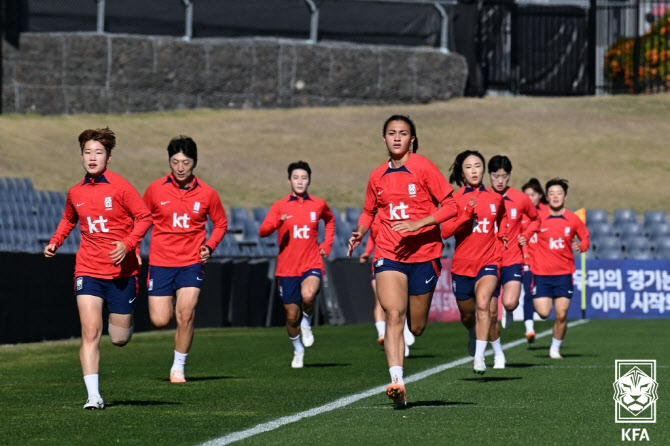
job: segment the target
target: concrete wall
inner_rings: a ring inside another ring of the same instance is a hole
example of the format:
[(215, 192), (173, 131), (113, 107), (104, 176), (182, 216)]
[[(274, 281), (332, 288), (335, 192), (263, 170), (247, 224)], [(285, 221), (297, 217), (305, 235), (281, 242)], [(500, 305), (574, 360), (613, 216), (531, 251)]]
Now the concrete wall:
[(198, 39), (188, 42), (176, 38), (84, 33), (27, 33), (22, 35), (19, 50), (3, 41), (3, 77), (2, 100), (4, 112), (55, 114), (82, 113), (118, 113), (199, 108), (237, 108), (319, 106), (355, 104), (421, 103), (452, 98), (463, 94), (467, 76), (467, 66), (464, 58), (456, 54), (445, 54), (433, 49), (321, 42), (312, 44), (297, 40), (260, 38), (228, 39)]

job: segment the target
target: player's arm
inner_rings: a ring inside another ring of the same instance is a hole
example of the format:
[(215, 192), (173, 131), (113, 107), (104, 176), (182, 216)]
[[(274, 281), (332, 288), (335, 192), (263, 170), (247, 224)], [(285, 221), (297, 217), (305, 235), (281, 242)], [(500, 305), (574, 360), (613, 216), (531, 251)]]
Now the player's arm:
[(347, 257), (351, 257), (352, 252), (359, 246), (363, 238), (372, 224), (377, 213), (377, 195), (371, 180), (369, 180), (363, 209), (358, 221), (356, 230), (352, 232), (352, 236), (349, 240)]
[(139, 246), (142, 239), (153, 223), (152, 216), (145, 202), (136, 190), (129, 184), (128, 184), (123, 192), (123, 206), (129, 212), (133, 219), (133, 224), (131, 232), (120, 241), (114, 241), (110, 243), (116, 246), (109, 254), (111, 260), (118, 265), (125, 257), (128, 252), (133, 251)]
[(466, 205), (458, 209), (458, 213), (456, 217), (441, 223), (441, 238), (446, 239), (452, 236), (457, 232), (472, 224), (471, 222), (476, 205), (476, 198), (471, 198)]
[(506, 211), (505, 205), (501, 197), (498, 207), (497, 218), (498, 231), (497, 236), (500, 241), (502, 241), (506, 249), (508, 246), (508, 241), (507, 237), (508, 233), (508, 219)]
[(55, 232), (50, 239), (49, 244), (44, 249), (44, 255), (48, 258), (55, 256), (57, 249), (61, 247), (64, 241), (71, 232), (79, 219), (75, 206), (73, 205), (69, 192), (68, 194), (63, 215)]
[(590, 235), (588, 230), (586, 226), (579, 218), (575, 217), (575, 233), (579, 241), (573, 239), (572, 244), (573, 249), (580, 253), (589, 249), (590, 243), (589, 239)]
[[(213, 224), (213, 228), (210, 237), (200, 249), (200, 256), (205, 262), (221, 241), (226, 234), (228, 223), (219, 195), (212, 189), (210, 197), (210, 206), (208, 210), (208, 214)], [(207, 258), (203, 258), (204, 255)]]
[(325, 202), (324, 202), (322, 211), (321, 216), (325, 223), (325, 236), (324, 240), (319, 247), (320, 249), (320, 253), (323, 257), (327, 257), (330, 253), (332, 245), (334, 241), (335, 235), (335, 218), (332, 212), (329, 208)]
[(518, 241), (521, 246), (524, 246), (530, 239), (539, 229), (541, 221), (539, 217), (539, 214), (533, 205), (529, 198), (526, 202), (525, 210), (525, 214), (528, 218), (528, 224), (522, 230), (518, 237)]

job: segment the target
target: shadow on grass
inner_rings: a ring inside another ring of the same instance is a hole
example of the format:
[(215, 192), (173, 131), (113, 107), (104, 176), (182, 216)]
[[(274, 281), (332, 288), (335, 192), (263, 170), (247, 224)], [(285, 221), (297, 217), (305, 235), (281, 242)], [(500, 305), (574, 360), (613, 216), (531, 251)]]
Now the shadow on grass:
[(477, 382), (483, 383), (492, 382), (502, 382), (506, 381), (519, 380), (523, 378), (521, 377), (495, 377), (490, 376), (486, 377), (463, 378), (462, 377), (461, 381)]
[(538, 366), (538, 364), (524, 363), (506, 363), (505, 367), (508, 368), (529, 368), (533, 367)]
[[(600, 355), (592, 354), (569, 354), (561, 353), (561, 355), (563, 359), (574, 358), (595, 358), (600, 357)], [(549, 355), (545, 355), (535, 355), (535, 357), (545, 359), (549, 359)], [(552, 363), (556, 361), (561, 361), (559, 360), (552, 360)]]
[(128, 400), (124, 401), (114, 401), (110, 403), (105, 403), (106, 408), (112, 407), (123, 406), (151, 406), (174, 405), (180, 405), (184, 403), (179, 402), (157, 401)]
[(347, 363), (344, 364), (340, 363), (319, 363), (315, 364), (304, 364), (304, 368), (319, 368), (338, 367), (349, 367), (353, 364)]
[[(219, 380), (226, 379), (240, 379), (243, 377), (229, 376), (207, 376), (203, 377), (187, 377), (186, 381), (188, 382), (209, 381)], [(160, 380), (164, 382), (170, 382), (169, 378), (161, 378)]]
[(409, 402), (404, 406), (396, 406), (392, 403), (393, 408), (396, 410), (406, 410), (411, 408), (420, 407), (444, 407), (453, 406), (470, 405), (474, 405), (477, 403), (467, 402), (446, 401), (434, 400), (429, 401), (419, 401)]
[(432, 358), (436, 358), (437, 357), (436, 355), (424, 354), (410, 354), (410, 356), (405, 359), (407, 359), (411, 360), (412, 359)]

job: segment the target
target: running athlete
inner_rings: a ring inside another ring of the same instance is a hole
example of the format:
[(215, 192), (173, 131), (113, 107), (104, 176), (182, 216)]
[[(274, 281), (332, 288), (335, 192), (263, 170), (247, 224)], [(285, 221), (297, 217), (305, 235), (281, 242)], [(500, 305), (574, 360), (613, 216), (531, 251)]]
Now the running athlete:
[[(536, 210), (528, 196), (522, 192), (509, 186), (509, 181), (513, 165), (507, 156), (497, 155), (489, 160), (488, 167), (492, 190), (502, 195), (508, 222), (507, 235), (509, 242), (507, 250), (503, 250), (501, 276), (503, 314), (501, 322), (503, 328), (509, 328), (513, 322), (513, 312), (518, 306), (522, 286), (523, 264), (523, 258), (522, 247), (526, 245), (527, 241), (536, 231), (539, 224)], [(491, 326), (491, 338), (496, 339), (500, 337), (500, 331), (497, 323)], [(497, 298), (501, 289), (497, 287), (492, 304), (497, 308)], [(528, 218), (529, 222), (526, 228), (522, 229), (521, 221), (524, 217)], [(493, 312), (497, 315), (497, 311)]]
[[(184, 368), (193, 339), (195, 310), (204, 278), (204, 265), (224, 236), (227, 228), (227, 221), (223, 207), (216, 191), (194, 175), (193, 171), (197, 164), (197, 145), (190, 137), (180, 136), (172, 139), (167, 148), (171, 173), (152, 182), (145, 192), (144, 199), (152, 215), (154, 223), (149, 254), (148, 295), (150, 319), (153, 325), (159, 328), (165, 327), (176, 314), (176, 325), (174, 357), (169, 377), (172, 383), (185, 383)], [(206, 226), (208, 215), (214, 224), (210, 238), (206, 240)]]
[[(525, 334), (528, 344), (534, 343), (536, 335), (534, 329), (534, 311), (532, 295), (533, 267), (533, 255), (537, 241), (537, 235), (535, 232), (527, 241), (526, 245), (522, 246), (524, 261), (523, 286), (524, 288), (524, 314)], [(523, 192), (528, 196), (536, 209), (539, 221), (539, 216), (544, 209), (547, 209), (547, 201), (541, 185), (536, 178), (531, 178), (522, 188)], [(522, 231), (526, 233), (526, 228), (531, 221), (524, 216), (522, 220)]]
[[(378, 335), (377, 341), (379, 345), (383, 345), (386, 326), (384, 311), (379, 301), (374, 270), (375, 257), (373, 256), (371, 270), (371, 285), (375, 299), (375, 305), (373, 311), (373, 315)], [(374, 219), (366, 245), (365, 250), (359, 258), (359, 263), (366, 263), (370, 256), (374, 251), (375, 244), (374, 240), (378, 231), (378, 220)], [(403, 330), (403, 336), (405, 345), (404, 356), (407, 357), (410, 355), (410, 347), (415, 343), (415, 338), (409, 329), (406, 318)]]
[(426, 326), (432, 295), (441, 271), (440, 258), (443, 246), (439, 231), (438, 224), (456, 216), (457, 210), (452, 196), (453, 190), (437, 167), (425, 157), (417, 154), (418, 142), (415, 126), (409, 117), (401, 115), (393, 115), (383, 124), (383, 136), (390, 159), (372, 172), (369, 177), (364, 207), (356, 229), (349, 241), (349, 255), (359, 245), (375, 218), (379, 219), (379, 231), (375, 240), (376, 246), (375, 276), (380, 303), (385, 312), (386, 326), (384, 345), (392, 383), (386, 388), (386, 394), (399, 406), (406, 405), (406, 392), (403, 379), (404, 342), (402, 332), (407, 315), (410, 331), (418, 337)]
[(584, 223), (573, 213), (564, 207), (568, 189), (568, 180), (555, 178), (547, 182), (545, 190), (550, 208), (541, 214), (541, 224), (537, 233), (538, 239), (533, 260), (534, 275), (533, 294), (535, 310), (543, 320), (550, 315), (553, 305), (555, 312), (555, 322), (553, 328), (553, 337), (549, 353), (551, 359), (562, 359), (560, 348), (567, 329), (567, 313), (574, 288), (573, 279), (575, 264), (573, 250), (579, 253), (584, 252), (589, 248), (589, 233)]
[(107, 169), (116, 140), (115, 135), (109, 128), (84, 130), (78, 138), (83, 166), (86, 172), (84, 179), (69, 189), (62, 219), (44, 251), (45, 258), (55, 257), (56, 252), (79, 221), (81, 232), (81, 243), (76, 255), (74, 280), (77, 305), (80, 317), (82, 337), (80, 351), (80, 358), (84, 380), (88, 394), (84, 409), (104, 409), (105, 405), (99, 391), (98, 377), (100, 354), (99, 344), (103, 327), (103, 306), (109, 311), (108, 330), (111, 341), (116, 346), (125, 346), (131, 339), (133, 331), (133, 313), (138, 291), (139, 262), (133, 251), (137, 248), (152, 223), (151, 216), (140, 196), (133, 186), (121, 176)]
[[(259, 229), (259, 236), (267, 237), (277, 230), (279, 250), (275, 275), (277, 279), (277, 288), (279, 297), (283, 303), (286, 314), (286, 325), (289, 338), (295, 348), (291, 368), (303, 368), (305, 347), (311, 347), (315, 341), (311, 326), (314, 307), (314, 300), (319, 290), (324, 270), (323, 258), (329, 255), (334, 240), (335, 228), (335, 219), (325, 200), (307, 194), (311, 179), (311, 169), (307, 162), (299, 161), (288, 165), (288, 180), (291, 193), (273, 204)], [(319, 219), (325, 221), (325, 240), (319, 245), (317, 240)]]
[[(477, 151), (467, 150), (458, 154), (451, 168), (450, 182), (463, 186), (453, 194), (459, 208), (458, 218), (441, 225), (441, 236), (445, 239), (454, 235), (456, 243), (452, 261), (452, 287), (461, 316), (461, 320), (469, 335), (468, 352), (474, 357), (473, 371), (478, 374), (483, 374), (486, 370), (484, 354), (492, 322), (491, 312), (492, 306), (492, 296), (499, 284), (499, 270), (502, 260), (502, 252), (507, 244), (507, 217), (501, 195), (485, 188), (482, 183), (485, 170), (485, 158)], [(491, 341), (494, 352), (494, 368), (504, 368), (505, 358), (499, 338)]]

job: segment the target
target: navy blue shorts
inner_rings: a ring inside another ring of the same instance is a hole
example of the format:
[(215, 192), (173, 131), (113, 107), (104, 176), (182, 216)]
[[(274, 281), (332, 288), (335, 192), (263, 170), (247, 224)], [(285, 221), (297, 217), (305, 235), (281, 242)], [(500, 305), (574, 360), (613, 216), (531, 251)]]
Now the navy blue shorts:
[[(501, 267), (500, 280), (500, 284), (502, 287), (509, 282), (513, 281), (522, 282), (523, 280), (523, 265), (519, 263), (507, 266)], [(500, 293), (500, 285), (493, 294), (494, 297), (498, 297)]]
[(398, 271), (406, 275), (408, 279), (408, 294), (413, 296), (425, 294), (434, 290), (440, 276), (442, 267), (440, 259), (434, 259), (426, 262), (408, 263), (399, 262), (380, 257), (374, 264), (374, 272), (375, 276), (383, 271)]
[(277, 277), (277, 288), (279, 297), (284, 304), (288, 304), (297, 303), (302, 301), (301, 286), (302, 282), (307, 278), (312, 276), (317, 277), (321, 280), (322, 278), (322, 270), (318, 268), (308, 270), (300, 276)]
[(149, 266), (149, 270), (147, 278), (147, 287), (149, 296), (174, 296), (176, 291), (181, 288), (188, 287), (192, 287), (201, 288), (204, 276), (204, 265), (199, 262), (191, 265), (180, 267), (173, 267)]
[(562, 275), (534, 275), (533, 292), (533, 298), (551, 297), (549, 298), (564, 297), (571, 298), (573, 294), (574, 288), (573, 278), (572, 274), (566, 274)]
[(475, 297), (475, 285), (479, 279), (485, 276), (494, 276), (499, 277), (499, 269), (497, 265), (486, 265), (479, 270), (477, 276), (473, 277), (460, 275), (452, 273), (452, 290), (457, 300), (467, 300)]
[(112, 279), (105, 279), (95, 278), (88, 276), (77, 276), (75, 279), (75, 295), (90, 295), (102, 298), (106, 305), (109, 312), (117, 314), (131, 314), (134, 310), (139, 289), (139, 284), (136, 276), (131, 276), (126, 278)]

